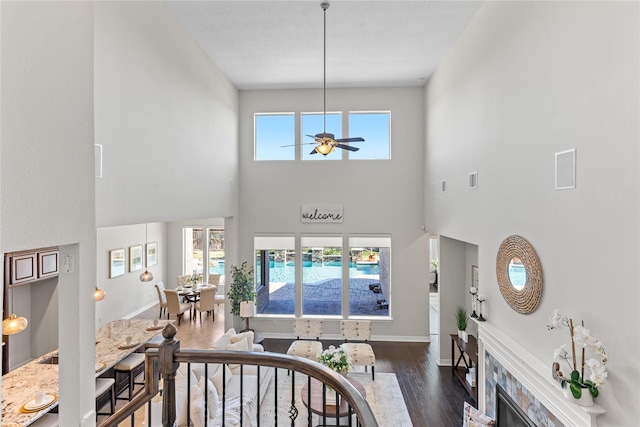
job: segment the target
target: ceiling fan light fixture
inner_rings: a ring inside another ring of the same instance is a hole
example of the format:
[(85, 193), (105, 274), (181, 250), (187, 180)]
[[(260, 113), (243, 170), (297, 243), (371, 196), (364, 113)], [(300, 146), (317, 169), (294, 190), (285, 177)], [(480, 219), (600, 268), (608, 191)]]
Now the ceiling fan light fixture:
[(315, 148), (318, 153), (323, 155), (325, 156), (329, 154), (334, 151), (334, 146), (327, 144), (323, 144), (319, 145)]

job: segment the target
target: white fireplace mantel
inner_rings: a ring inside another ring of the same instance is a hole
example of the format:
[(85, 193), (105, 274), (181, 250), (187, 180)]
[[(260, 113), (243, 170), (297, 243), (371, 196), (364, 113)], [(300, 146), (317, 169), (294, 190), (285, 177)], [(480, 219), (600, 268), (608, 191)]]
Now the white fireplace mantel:
[(597, 416), (605, 413), (604, 409), (596, 404), (590, 407), (583, 407), (569, 401), (564, 396), (560, 384), (552, 378), (551, 362), (547, 366), (527, 351), (489, 322), (476, 322), (478, 327), (479, 385), (479, 395), (478, 408), (485, 408), (485, 351), (487, 351), (495, 358), (519, 381), (549, 410), (563, 423), (567, 426), (586, 427), (597, 427)]

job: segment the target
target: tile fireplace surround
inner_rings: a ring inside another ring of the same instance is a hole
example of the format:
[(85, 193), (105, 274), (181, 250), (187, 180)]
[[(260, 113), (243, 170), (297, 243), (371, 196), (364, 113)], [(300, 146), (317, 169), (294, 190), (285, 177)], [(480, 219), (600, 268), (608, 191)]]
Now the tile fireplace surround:
[(574, 426), (579, 427), (597, 427), (597, 416), (605, 413), (604, 409), (595, 403), (593, 407), (582, 407), (565, 399), (560, 384), (551, 378), (551, 364), (545, 365), (488, 322), (478, 322), (479, 385), (478, 408), (483, 408), (485, 413), (495, 417), (495, 387), (497, 382), (502, 386), (516, 403), (520, 404), (522, 408), (537, 425), (544, 427)]

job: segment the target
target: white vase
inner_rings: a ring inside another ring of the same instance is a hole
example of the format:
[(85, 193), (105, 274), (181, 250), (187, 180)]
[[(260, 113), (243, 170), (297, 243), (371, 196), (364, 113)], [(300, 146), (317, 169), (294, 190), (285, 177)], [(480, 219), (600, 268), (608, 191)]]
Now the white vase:
[(580, 406), (586, 407), (593, 406), (594, 402), (591, 394), (588, 389), (582, 389), (582, 393), (580, 398), (576, 399), (573, 395), (570, 389), (569, 385), (566, 385), (563, 391), (565, 398), (570, 401)]

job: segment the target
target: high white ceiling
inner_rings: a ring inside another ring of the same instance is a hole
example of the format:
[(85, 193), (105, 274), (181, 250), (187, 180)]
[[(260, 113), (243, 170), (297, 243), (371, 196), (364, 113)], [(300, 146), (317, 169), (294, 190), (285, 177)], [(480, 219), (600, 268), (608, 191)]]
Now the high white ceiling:
[[(327, 38), (327, 87), (383, 87), (420, 86), (425, 84), (482, 4), (480, 0), (448, 1), (363, 1), (332, 0), (326, 14)], [(241, 90), (301, 88), (321, 88), (323, 84), (323, 12), (320, 0), (243, 1), (167, 1), (168, 6), (231, 81)]]

